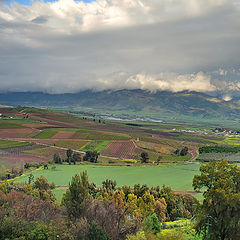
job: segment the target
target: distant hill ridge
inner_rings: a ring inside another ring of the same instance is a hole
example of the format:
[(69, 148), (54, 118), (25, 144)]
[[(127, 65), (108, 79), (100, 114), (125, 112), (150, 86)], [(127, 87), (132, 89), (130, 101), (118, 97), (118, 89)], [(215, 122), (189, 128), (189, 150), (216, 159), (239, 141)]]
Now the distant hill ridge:
[(152, 93), (147, 91), (139, 90), (128, 90), (106, 91), (95, 92), (88, 90), (77, 93), (52, 94), (37, 92), (16, 92), (0, 93), (0, 102), (11, 105), (39, 106), (44, 107), (65, 107), (71, 109), (79, 109), (80, 107), (113, 112), (129, 112), (137, 114), (153, 114), (153, 116), (164, 117), (172, 117), (176, 118), (187, 117), (191, 117), (205, 119), (223, 119), (238, 122), (240, 117), (240, 102), (238, 98), (227, 102), (218, 97), (214, 97), (204, 93), (190, 92), (181, 92), (175, 93), (164, 91)]

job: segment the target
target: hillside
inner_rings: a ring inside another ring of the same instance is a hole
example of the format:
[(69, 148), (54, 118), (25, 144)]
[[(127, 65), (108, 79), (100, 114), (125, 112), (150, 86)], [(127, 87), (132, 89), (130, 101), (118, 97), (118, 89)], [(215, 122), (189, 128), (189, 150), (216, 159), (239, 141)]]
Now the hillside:
[(50, 94), (37, 92), (15, 93), (4, 93), (0, 94), (0, 102), (11, 105), (41, 106), (42, 107), (56, 108), (64, 110), (80, 111), (80, 110), (114, 114), (120, 116), (143, 116), (166, 120), (203, 122), (212, 123), (222, 123), (238, 125), (239, 121), (240, 107), (238, 98), (227, 102), (221, 99), (210, 96), (206, 94), (193, 92), (182, 92), (178, 93), (162, 92), (151, 93), (146, 91), (138, 90), (120, 90), (118, 91), (103, 91), (99, 92), (85, 91), (73, 94)]

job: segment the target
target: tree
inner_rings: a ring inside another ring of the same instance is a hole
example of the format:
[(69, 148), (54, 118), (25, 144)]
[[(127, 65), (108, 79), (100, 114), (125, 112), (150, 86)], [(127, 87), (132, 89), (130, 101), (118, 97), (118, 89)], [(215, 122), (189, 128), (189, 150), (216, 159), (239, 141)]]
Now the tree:
[(72, 179), (71, 183), (69, 183), (69, 187), (66, 192), (63, 196), (63, 205), (65, 205), (67, 209), (69, 217), (72, 219), (76, 220), (80, 216), (85, 204), (86, 199), (89, 197), (89, 190), (90, 184), (88, 180), (87, 172), (85, 171), (80, 174), (81, 175), (76, 174)]
[(73, 152), (71, 149), (69, 149), (66, 151), (67, 159), (68, 163), (70, 164)]
[(158, 156), (157, 160), (157, 164), (159, 164), (161, 162), (162, 156)]
[(28, 178), (28, 183), (31, 184), (31, 183), (34, 179), (34, 177), (32, 173), (31, 173)]
[(112, 180), (106, 179), (106, 180), (102, 182), (102, 185), (104, 189), (107, 189), (105, 190), (112, 192), (110, 191), (114, 191), (117, 184), (115, 180), (114, 181)]
[(173, 152), (177, 155), (179, 155), (180, 151), (181, 150), (177, 149)]
[(80, 162), (81, 160), (81, 154), (74, 152), (72, 157), (75, 163), (76, 162)]
[(193, 186), (195, 190), (205, 189), (203, 194), (204, 198), (203, 203), (199, 206), (196, 219), (196, 226), (195, 226), (197, 233), (204, 232), (204, 239), (222, 239), (220, 240), (229, 239), (233, 240), (236, 239), (240, 239), (240, 168), (235, 165), (231, 165), (225, 160), (218, 161), (214, 160), (200, 167), (201, 174), (194, 177), (193, 182)]
[(182, 148), (180, 152), (180, 156), (186, 156), (188, 153), (188, 147), (183, 147), (185, 148)]
[(43, 176), (42, 176), (38, 178), (37, 178), (33, 186), (36, 190), (37, 189), (39, 194), (38, 197), (43, 200), (49, 200), (53, 202), (55, 201), (55, 197), (51, 191), (51, 188), (49, 183), (47, 179)]
[(99, 155), (99, 153), (95, 151), (87, 151), (83, 158), (83, 161), (89, 161), (93, 163), (97, 163)]
[(53, 157), (53, 159), (54, 163), (58, 164), (62, 164), (62, 160), (59, 154), (55, 153)]
[(110, 238), (105, 230), (104, 230), (94, 221), (90, 224), (89, 230), (86, 236), (88, 240), (110, 240)]
[(147, 163), (147, 162), (149, 158), (148, 153), (146, 152), (142, 152), (140, 156), (141, 158), (142, 163)]

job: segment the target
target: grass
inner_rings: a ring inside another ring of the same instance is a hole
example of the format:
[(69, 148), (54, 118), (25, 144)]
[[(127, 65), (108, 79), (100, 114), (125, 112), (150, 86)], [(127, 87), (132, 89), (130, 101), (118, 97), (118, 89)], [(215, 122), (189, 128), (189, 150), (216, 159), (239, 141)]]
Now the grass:
[(59, 130), (60, 129), (46, 129), (44, 130), (36, 135), (35, 134), (34, 138), (43, 139), (48, 139), (54, 136)]
[(187, 155), (185, 156), (165, 156), (160, 160), (167, 161), (189, 161), (191, 159), (191, 155)]
[[(195, 174), (199, 174), (199, 164), (165, 164), (160, 166), (112, 166), (90, 165), (86, 165), (83, 164), (79, 165), (57, 165), (55, 170), (50, 169), (46, 170), (36, 171), (32, 171), (35, 178), (42, 175), (46, 177), (49, 182), (55, 182), (56, 185), (60, 186), (64, 186), (68, 185), (71, 180), (72, 176), (86, 170), (88, 173), (89, 181), (96, 183), (99, 187), (106, 178), (118, 181), (117, 182), (117, 186), (129, 185), (132, 186), (138, 183), (143, 184), (147, 184), (150, 186), (161, 186), (164, 184), (170, 187), (175, 190), (193, 190), (192, 185), (192, 180)], [(18, 179), (18, 181), (23, 182), (28, 182), (28, 175), (25, 176)], [(59, 196), (67, 190), (63, 188), (56, 190)]]
[(28, 142), (20, 142), (9, 140), (0, 140), (0, 149), (4, 149), (13, 148), (27, 146), (32, 145), (32, 143)]
[(203, 238), (203, 236), (201, 235), (196, 235), (196, 233), (192, 226), (186, 226), (184, 227), (175, 227), (171, 229), (164, 229), (159, 233), (157, 235), (157, 239), (167, 240), (171, 239), (188, 240), (202, 240)]
[(109, 141), (102, 141), (94, 140), (90, 142), (83, 146), (80, 150), (85, 151), (94, 151), (101, 152), (109, 143)]

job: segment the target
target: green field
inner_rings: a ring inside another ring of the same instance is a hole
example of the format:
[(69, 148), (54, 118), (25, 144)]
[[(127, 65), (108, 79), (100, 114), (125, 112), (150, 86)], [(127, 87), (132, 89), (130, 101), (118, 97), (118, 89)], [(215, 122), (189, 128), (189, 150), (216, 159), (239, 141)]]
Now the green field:
[(47, 139), (52, 137), (60, 130), (56, 129), (46, 129), (44, 130), (35, 136), (34, 137), (34, 138), (43, 139)]
[(25, 142), (20, 142), (9, 140), (0, 140), (0, 149), (4, 149), (11, 148), (19, 147), (28, 146), (32, 144), (33, 143)]
[[(146, 184), (150, 186), (161, 186), (164, 184), (170, 187), (175, 190), (193, 190), (192, 185), (192, 180), (195, 174), (199, 174), (199, 164), (165, 164), (161, 166), (112, 166), (90, 165), (57, 165), (55, 170), (50, 169), (46, 170), (36, 170), (32, 172), (35, 178), (42, 175), (47, 178), (49, 182), (54, 182), (58, 186), (66, 186), (70, 182), (73, 175), (78, 174), (83, 171), (87, 170), (89, 177), (90, 181), (95, 183), (99, 186), (101, 185), (103, 180), (108, 179), (117, 180), (117, 186), (129, 185), (132, 186), (138, 183), (142, 184)], [(64, 193), (66, 189), (62, 188), (58, 188), (54, 191), (58, 198)], [(25, 177), (21, 177), (16, 181), (24, 182), (28, 182), (28, 175), (24, 176)]]
[(165, 161), (189, 161), (191, 159), (191, 155), (187, 154), (189, 155), (183, 156), (165, 156), (160, 160)]
[(109, 141), (102, 141), (94, 140), (90, 142), (85, 145), (80, 149), (83, 151), (95, 151), (99, 152), (101, 151), (108, 145)]

